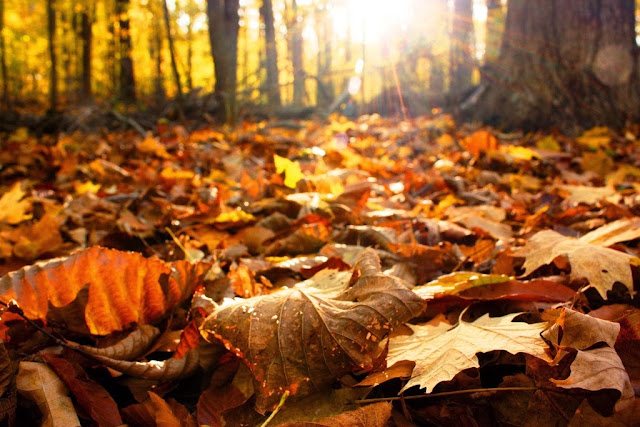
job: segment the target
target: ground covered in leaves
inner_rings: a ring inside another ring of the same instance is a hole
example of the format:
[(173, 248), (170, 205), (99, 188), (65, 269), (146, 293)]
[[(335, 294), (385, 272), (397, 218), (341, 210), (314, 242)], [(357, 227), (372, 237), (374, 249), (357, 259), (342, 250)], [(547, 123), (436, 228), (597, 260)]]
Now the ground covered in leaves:
[(161, 124), (144, 138), (136, 133), (76, 134), (37, 138), (24, 129), (0, 137), (0, 336), (0, 415), (8, 425), (214, 425), (362, 426), (459, 425), (633, 425), (640, 391), (640, 311), (635, 291), (640, 279), (640, 127), (617, 132), (598, 127), (576, 136), (553, 134), (503, 134), (495, 130), (456, 125), (446, 115), (401, 122), (370, 115), (353, 122), (335, 116), (328, 121), (247, 123), (236, 129), (187, 130), (182, 126)]

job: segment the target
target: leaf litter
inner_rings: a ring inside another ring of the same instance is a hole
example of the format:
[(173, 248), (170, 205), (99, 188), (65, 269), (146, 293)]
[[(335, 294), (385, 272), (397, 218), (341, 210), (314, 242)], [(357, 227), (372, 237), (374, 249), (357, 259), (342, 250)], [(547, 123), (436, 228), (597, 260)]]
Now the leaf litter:
[[(233, 131), (204, 128), (187, 133), (183, 127), (163, 125), (143, 138), (134, 133), (94, 134), (89, 145), (82, 134), (63, 135), (55, 142), (28, 137), (29, 144), (13, 142), (0, 148), (0, 301), (4, 306), (0, 329), (7, 352), (2, 354), (2, 416), (37, 424), (48, 418), (56, 425), (108, 424), (257, 425), (278, 407), (273, 425), (321, 425), (450, 424), (456, 420), (522, 425), (543, 415), (559, 425), (626, 420), (637, 403), (634, 391), (640, 383), (640, 313), (636, 297), (640, 232), (640, 174), (636, 173), (640, 142), (636, 128), (619, 134), (598, 128), (579, 137), (537, 134), (506, 138), (489, 128), (458, 127), (447, 117), (424, 117), (401, 122), (369, 115), (354, 122), (333, 116), (323, 125), (304, 121), (283, 136), (279, 127), (247, 122)], [(24, 411), (29, 399), (42, 408), (41, 413)], [(551, 401), (551, 411), (535, 410)]]

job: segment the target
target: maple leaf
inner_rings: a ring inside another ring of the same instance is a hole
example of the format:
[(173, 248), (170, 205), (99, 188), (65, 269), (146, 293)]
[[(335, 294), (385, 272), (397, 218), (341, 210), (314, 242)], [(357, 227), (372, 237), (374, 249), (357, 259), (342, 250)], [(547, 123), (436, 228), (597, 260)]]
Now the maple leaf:
[[(207, 318), (200, 331), (207, 340), (220, 340), (231, 350), (246, 361), (252, 370), (257, 395), (256, 408), (261, 414), (273, 407), (285, 391), (301, 395), (326, 387), (338, 377), (355, 369), (372, 369), (374, 361), (382, 351), (380, 344), (391, 330), (420, 313), (423, 308), (422, 300), (395, 279), (381, 273), (379, 258), (372, 249), (364, 251), (351, 271), (340, 272), (322, 269), (315, 277), (290, 288), (268, 295), (238, 301), (220, 307)], [(353, 287), (349, 288), (351, 278), (358, 278)]]
[[(535, 234), (528, 242), (526, 246), (517, 251), (515, 255), (525, 257), (524, 268), (524, 276), (528, 276), (539, 267), (551, 263), (557, 256), (566, 256), (571, 266), (571, 278), (575, 279), (586, 278), (590, 284), (586, 287), (594, 287), (605, 299), (607, 291), (612, 289), (615, 282), (619, 282), (632, 289), (633, 281), (630, 263), (635, 257), (622, 252), (589, 243), (593, 241), (601, 241), (599, 235), (588, 234), (579, 239), (564, 236), (552, 230), (545, 230)], [(610, 236), (604, 242), (609, 243), (616, 239)]]
[(12, 186), (10, 190), (3, 194), (0, 200), (0, 220), (9, 224), (17, 224), (23, 221), (30, 219), (33, 215), (24, 213), (31, 207), (31, 201), (24, 198), (26, 194), (22, 189), (20, 181)]
[(453, 379), (457, 373), (469, 368), (479, 367), (479, 361), (475, 353), (503, 350), (513, 354), (526, 353), (548, 361), (552, 360), (545, 354), (548, 346), (539, 334), (547, 328), (547, 322), (531, 324), (513, 321), (520, 313), (514, 313), (502, 317), (492, 318), (487, 314), (471, 323), (460, 320), (459, 325), (444, 332), (441, 327), (427, 326), (410, 326), (414, 335), (394, 337), (390, 339), (387, 361), (388, 366), (407, 360), (417, 363), (410, 379), (400, 392), (414, 386), (421, 386), (429, 394), (438, 383)]
[(68, 329), (75, 332), (104, 335), (127, 328), (131, 323), (148, 324), (156, 322), (192, 294), (206, 268), (204, 264), (191, 264), (186, 261), (177, 261), (171, 264), (160, 260), (143, 258), (140, 253), (124, 252), (98, 247), (93, 247), (64, 258), (59, 258), (34, 264), (8, 274), (0, 279), (0, 301), (6, 303), (15, 299), (28, 318), (46, 320), (55, 316), (65, 322)]
[(276, 173), (280, 174), (284, 172), (285, 176), (284, 185), (290, 188), (295, 189), (297, 184), (300, 180), (304, 178), (300, 165), (297, 161), (292, 161), (286, 158), (274, 154), (274, 160), (276, 168)]

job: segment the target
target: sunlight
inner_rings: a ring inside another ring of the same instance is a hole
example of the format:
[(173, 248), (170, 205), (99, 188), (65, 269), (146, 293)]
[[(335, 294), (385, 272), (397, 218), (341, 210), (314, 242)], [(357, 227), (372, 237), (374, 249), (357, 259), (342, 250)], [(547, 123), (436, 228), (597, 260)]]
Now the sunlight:
[(382, 0), (348, 0), (335, 7), (331, 11), (334, 29), (339, 38), (347, 38), (350, 32), (351, 39), (358, 43), (375, 43), (387, 39), (396, 32), (406, 30), (406, 23), (410, 21), (412, 13), (409, 0), (400, 0), (394, 3), (393, 7), (390, 7), (388, 1)]

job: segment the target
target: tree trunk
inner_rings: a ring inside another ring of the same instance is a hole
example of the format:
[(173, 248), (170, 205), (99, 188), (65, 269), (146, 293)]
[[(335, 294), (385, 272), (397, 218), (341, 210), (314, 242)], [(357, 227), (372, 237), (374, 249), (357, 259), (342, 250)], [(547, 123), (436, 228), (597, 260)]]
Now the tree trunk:
[(6, 48), (3, 30), (4, 28), (4, 0), (0, 0), (0, 72), (2, 75), (2, 105), (8, 108), (9, 102), (9, 96), (8, 73), (6, 59)]
[(472, 52), (473, 52), (474, 32), (472, 14), (472, 0), (454, 0), (454, 12), (452, 28), (450, 71), (450, 92), (456, 100), (465, 92), (469, 89), (472, 83), (472, 75), (474, 63)]
[(120, 59), (120, 96), (121, 100), (127, 103), (135, 103), (136, 99), (135, 87), (134, 68), (132, 57), (131, 58), (132, 46), (130, 28), (129, 12), (130, 0), (116, 0), (116, 6), (119, 23)]
[(82, 49), (82, 74), (81, 78), (82, 80), (81, 91), (82, 101), (87, 103), (91, 101), (92, 94), (91, 85), (91, 73), (92, 51), (92, 19), (90, 15), (92, 7), (88, 10), (84, 10), (81, 14), (81, 27)]
[(484, 62), (494, 62), (499, 58), (501, 41), (502, 34), (504, 30), (504, 12), (502, 4), (500, 0), (487, 0), (487, 10), (485, 54), (484, 57)]
[(177, 92), (176, 97), (179, 115), (181, 119), (184, 119), (183, 96), (182, 86), (180, 76), (177, 65), (175, 53), (173, 36), (171, 32), (170, 17), (167, 1), (163, 0), (163, 7), (165, 26), (169, 47), (172, 70)]
[(563, 128), (588, 127), (595, 125), (623, 126), (627, 120), (638, 120), (640, 116), (640, 86), (638, 82), (638, 48), (635, 42), (634, 0), (539, 0), (535, 2), (524, 0), (509, 0), (500, 59), (486, 68), (492, 83), (480, 98), (472, 114), (474, 118), (508, 128), (522, 128), (526, 129), (556, 126)]
[(291, 36), (290, 45), (294, 81), (293, 85), (294, 87), (293, 102), (295, 106), (302, 106), (304, 103), (305, 87), (305, 73), (303, 65), (303, 45), (302, 24), (302, 20), (300, 16), (296, 0), (292, 0), (292, 17), (290, 25)]
[(215, 86), (215, 94), (222, 107), (219, 113), (219, 117), (223, 122), (234, 123), (237, 113), (236, 97), (237, 81), (238, 43), (239, 17), (238, 11), (239, 7), (239, 0), (207, 0), (207, 13), (209, 21), (209, 32), (210, 42), (214, 64), (216, 81)]
[(49, 113), (55, 113), (57, 109), (58, 99), (58, 81), (57, 68), (56, 45), (56, 37), (55, 39), (56, 29), (55, 0), (47, 0), (48, 35), (48, 45), (50, 64), (49, 107)]
[(263, 0), (260, 9), (260, 13), (265, 26), (266, 56), (266, 70), (267, 72), (266, 81), (268, 100), (269, 105), (275, 107), (281, 106), (281, 101), (279, 81), (278, 59), (276, 46), (273, 8), (271, 0)]

